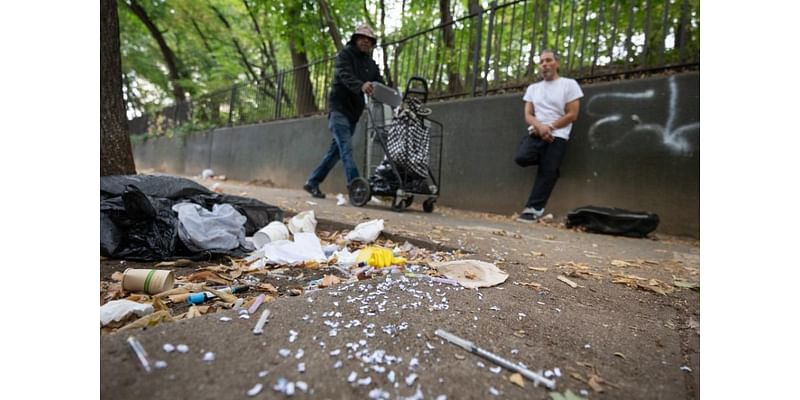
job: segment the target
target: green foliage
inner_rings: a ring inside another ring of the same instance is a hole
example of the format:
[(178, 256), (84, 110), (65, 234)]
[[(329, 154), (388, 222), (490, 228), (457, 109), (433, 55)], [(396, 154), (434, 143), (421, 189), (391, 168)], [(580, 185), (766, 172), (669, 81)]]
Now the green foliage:
[[(297, 98), (312, 94), (315, 110), (324, 110), (333, 68), (330, 58), (337, 51), (319, 3), (326, 2), (342, 40), (347, 41), (358, 24), (368, 22), (380, 36), (376, 59), (382, 59), (383, 74), (401, 88), (412, 74), (427, 78), (432, 96), (470, 93), (470, 89), (519, 87), (536, 79), (538, 54), (545, 46), (562, 52), (561, 75), (576, 77), (598, 76), (632, 69), (699, 61), (700, 31), (699, 0), (660, 0), (501, 0), (493, 12), (489, 0), (450, 0), (451, 15), (457, 22), (451, 25), (452, 45), (445, 44), (443, 29), (431, 29), (440, 24), (440, 0), (137, 0), (158, 28), (175, 55), (182, 78), (178, 83), (186, 90), (193, 104), (189, 126), (196, 130), (197, 123), (220, 125), (244, 123), (297, 116), (302, 111)], [(161, 50), (144, 25), (123, 2), (133, 0), (119, 0), (123, 73), (127, 79), (128, 106), (149, 114), (175, 103)], [(481, 18), (462, 19), (476, 1), (486, 10)], [(154, 132), (171, 133), (169, 118), (161, 117)], [(307, 78), (291, 70), (303, 62), (309, 62)], [(686, 39), (682, 55), (678, 48), (682, 28)], [(303, 81), (311, 84), (311, 91), (296, 90)], [(491, 37), (488, 41), (489, 19), (493, 19)], [(231, 85), (239, 86), (232, 98)], [(386, 16), (382, 22), (382, 2)]]

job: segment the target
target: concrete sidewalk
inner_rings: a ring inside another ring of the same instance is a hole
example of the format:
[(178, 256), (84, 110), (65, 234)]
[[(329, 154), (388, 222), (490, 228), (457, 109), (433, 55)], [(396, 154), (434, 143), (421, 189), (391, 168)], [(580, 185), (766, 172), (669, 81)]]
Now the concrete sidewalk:
[[(398, 242), (405, 238), (421, 244), (464, 252), (462, 256), (494, 263), (509, 274), (508, 280), (499, 286), (477, 290), (376, 278), (291, 297), (282, 297), (268, 304), (273, 314), (263, 336), (249, 334), (255, 321), (240, 320), (234, 311), (224, 311), (189, 320), (163, 324), (135, 334), (154, 358), (167, 361), (168, 367), (145, 375), (136, 364), (122, 334), (101, 336), (101, 397), (125, 399), (160, 398), (242, 398), (259, 382), (264, 390), (253, 398), (284, 398), (272, 389), (281, 379), (308, 384), (308, 392), (297, 390), (294, 398), (403, 398), (416, 395), (426, 399), (507, 398), (549, 399), (548, 391), (526, 380), (524, 389), (511, 382), (511, 373), (439, 339), (433, 332), (441, 327), (495, 353), (536, 370), (560, 370), (556, 391), (588, 394), (590, 399), (699, 398), (699, 292), (675, 286), (674, 282), (699, 282), (699, 241), (655, 234), (654, 239), (635, 239), (577, 232), (558, 225), (559, 215), (551, 223), (521, 224), (508, 217), (436, 207), (433, 213), (424, 213), (418, 203), (403, 212), (392, 211), (389, 205), (336, 206), (336, 193), (328, 193), (327, 199), (315, 199), (301, 190), (280, 189), (229, 181), (197, 180), (207, 186), (217, 185), (225, 193), (252, 197), (283, 208), (288, 214), (314, 209), (317, 219), (345, 229), (372, 219), (384, 219), (385, 233)], [(190, 345), (188, 354), (164, 353), (160, 348), (165, 343)], [(207, 350), (217, 355), (213, 363), (201, 360)], [(376, 354), (395, 357), (375, 363)], [(291, 356), (282, 357), (280, 349), (289, 349)], [(229, 322), (219, 322), (224, 314), (234, 319)], [(564, 277), (578, 285), (574, 288), (564, 282)]]

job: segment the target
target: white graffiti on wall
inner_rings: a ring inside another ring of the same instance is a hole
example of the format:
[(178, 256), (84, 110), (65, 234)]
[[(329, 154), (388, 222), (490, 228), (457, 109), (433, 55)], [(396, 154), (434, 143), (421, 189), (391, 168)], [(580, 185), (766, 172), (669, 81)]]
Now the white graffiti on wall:
[(604, 145), (613, 147), (624, 141), (630, 135), (637, 132), (649, 132), (659, 135), (664, 146), (673, 152), (689, 153), (694, 150), (688, 136), (695, 131), (699, 134), (700, 122), (682, 125), (675, 127), (675, 121), (677, 112), (678, 92), (678, 87), (674, 76), (669, 78), (669, 101), (666, 125), (655, 123), (644, 123), (637, 114), (629, 113), (602, 114), (594, 112), (591, 107), (601, 105), (605, 99), (626, 100), (638, 102), (651, 100), (655, 98), (656, 91), (652, 89), (634, 93), (604, 93), (593, 96), (587, 103), (587, 114), (591, 116), (598, 116), (602, 117), (592, 124), (589, 130), (588, 135), (592, 148), (599, 147), (603, 141), (613, 138), (603, 137), (609, 135), (608, 130), (599, 128), (605, 125), (615, 125), (623, 129), (631, 124), (627, 120), (634, 122), (633, 128), (621, 134), (617, 130), (614, 139)]

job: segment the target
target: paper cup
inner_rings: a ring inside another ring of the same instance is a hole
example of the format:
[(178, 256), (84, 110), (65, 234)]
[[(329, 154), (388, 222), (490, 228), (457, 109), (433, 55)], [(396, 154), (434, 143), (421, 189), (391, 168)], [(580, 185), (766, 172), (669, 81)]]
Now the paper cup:
[(259, 249), (268, 243), (279, 240), (287, 240), (289, 237), (289, 232), (286, 226), (280, 221), (273, 221), (253, 235), (253, 241), (257, 249)]
[(122, 282), (122, 286), (124, 290), (134, 292), (144, 292), (148, 294), (157, 294), (173, 288), (174, 282), (174, 275), (172, 271), (168, 270), (142, 269), (135, 269), (129, 268), (124, 271)]

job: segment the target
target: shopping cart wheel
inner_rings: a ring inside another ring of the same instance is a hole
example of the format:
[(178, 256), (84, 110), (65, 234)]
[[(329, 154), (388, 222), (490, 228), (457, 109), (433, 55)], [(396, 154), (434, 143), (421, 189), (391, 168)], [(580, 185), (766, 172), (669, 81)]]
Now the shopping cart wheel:
[(423, 203), (423, 208), (424, 212), (429, 213), (431, 213), (434, 209), (434, 204), (436, 200), (435, 198), (427, 198)]
[(349, 198), (350, 202), (353, 206), (360, 207), (364, 206), (371, 198), (371, 189), (367, 180), (361, 177), (358, 177), (351, 181), (349, 187)]
[(413, 202), (413, 196), (409, 196), (404, 198), (399, 198), (395, 197), (392, 202), (392, 206), (391, 204), (392, 209), (396, 211), (400, 211), (410, 206)]

